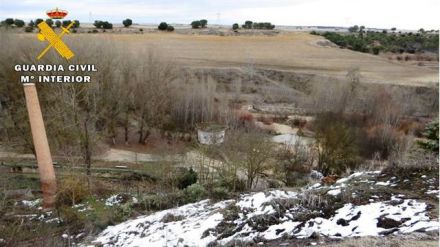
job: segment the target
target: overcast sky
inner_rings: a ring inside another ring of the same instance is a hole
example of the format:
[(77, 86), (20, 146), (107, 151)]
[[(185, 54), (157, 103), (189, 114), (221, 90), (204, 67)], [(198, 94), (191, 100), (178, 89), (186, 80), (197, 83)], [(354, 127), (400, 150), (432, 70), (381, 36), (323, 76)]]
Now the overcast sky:
[(126, 18), (130, 18), (136, 23), (157, 23), (163, 21), (174, 23), (189, 23), (195, 19), (206, 18), (210, 23), (231, 24), (236, 22), (241, 23), (247, 20), (271, 22), (276, 25), (349, 26), (356, 24), (368, 27), (385, 28), (396, 27), (400, 29), (418, 29), (422, 27), (426, 29), (438, 29), (440, 24), (438, 18), (440, 7), (439, 0), (289, 0), (192, 0), (186, 1), (176, 0), (30, 0), (0, 0), (0, 19), (9, 17), (27, 20), (38, 18), (46, 18), (45, 11), (57, 7), (69, 11), (68, 19), (79, 19), (82, 23), (97, 20), (107, 20), (117, 24)]

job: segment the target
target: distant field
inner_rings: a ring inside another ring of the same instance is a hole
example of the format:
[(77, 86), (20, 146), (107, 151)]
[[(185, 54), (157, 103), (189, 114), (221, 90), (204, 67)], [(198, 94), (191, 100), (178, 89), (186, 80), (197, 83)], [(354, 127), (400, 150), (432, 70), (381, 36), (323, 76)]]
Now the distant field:
[(293, 71), (333, 77), (343, 77), (350, 68), (359, 68), (364, 82), (384, 83), (414, 85), (435, 85), (439, 82), (438, 73), (438, 65), (434, 68), (414, 65), (389, 60), (385, 57), (372, 55), (329, 46), (324, 46), (317, 44), (321, 37), (299, 32), (283, 32), (279, 35), (229, 36), (165, 33), (155, 33), (133, 34), (78, 34), (69, 38), (72, 39), (79, 36), (94, 36), (98, 39), (110, 39), (117, 43), (122, 42), (129, 49), (133, 51), (151, 48), (162, 51), (163, 54), (186, 66), (199, 67), (235, 67), (252, 66)]

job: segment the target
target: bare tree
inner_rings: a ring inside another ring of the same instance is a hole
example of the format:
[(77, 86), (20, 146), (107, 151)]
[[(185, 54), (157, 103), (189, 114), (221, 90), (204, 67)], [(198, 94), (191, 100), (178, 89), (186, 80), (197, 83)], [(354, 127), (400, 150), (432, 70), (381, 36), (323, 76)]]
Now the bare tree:
[(353, 109), (353, 106), (355, 103), (358, 89), (360, 85), (360, 80), (361, 76), (358, 68), (353, 68), (348, 71), (346, 76), (346, 80), (334, 81), (330, 80), (324, 83), (316, 83), (312, 90), (312, 98), (314, 111), (323, 112), (329, 111), (334, 112), (338, 112), (343, 113)]
[(150, 133), (149, 128), (161, 128), (163, 123), (167, 122), (170, 117), (170, 108), (171, 100), (170, 87), (171, 83), (176, 77), (176, 69), (175, 65), (151, 50), (149, 50), (147, 54), (147, 59), (143, 60), (139, 59), (139, 66), (137, 69), (136, 83), (134, 93), (135, 112), (138, 128), (139, 137), (138, 141), (140, 144), (144, 144)]
[(232, 181), (236, 183), (236, 177), (243, 177), (246, 181), (246, 188), (250, 190), (258, 183), (258, 178), (265, 175), (265, 173), (273, 168), (270, 160), (273, 156), (274, 150), (274, 144), (268, 140), (266, 136), (261, 133), (255, 131), (244, 133), (246, 132), (238, 132), (230, 133), (228, 139), (222, 147), (220, 152), (226, 165), (225, 171), (226, 171), (228, 175), (232, 177)]
[(225, 109), (224, 105), (220, 105), (225, 102), (220, 102), (217, 93), (217, 82), (207, 75), (200, 79), (188, 74), (181, 80), (174, 90), (174, 95), (173, 110), (172, 115), (175, 123), (181, 123), (181, 128), (186, 129), (192, 129), (197, 123), (206, 122), (217, 122), (222, 123), (222, 117)]
[[(16, 85), (19, 81), (21, 73), (14, 70), (13, 64), (20, 64), (31, 61), (29, 57), (30, 51), (35, 46), (31, 43), (24, 39), (9, 35), (4, 32), (0, 32), (0, 41), (4, 47), (8, 49), (0, 49), (0, 106), (2, 104), (0, 116), (0, 127), (5, 135), (1, 137), (2, 141), (4, 138), (8, 142), (10, 147), (21, 147), (23, 151), (35, 153), (35, 152), (30, 133), (30, 128), (25, 104), (23, 88)], [(39, 90), (40, 95), (44, 93)]]
[[(51, 138), (61, 152), (78, 152), (85, 164), (87, 174), (90, 175), (91, 171), (93, 153), (96, 151), (105, 130), (109, 124), (108, 118), (114, 114), (113, 110), (118, 104), (117, 97), (111, 95), (116, 91), (115, 87), (116, 77), (117, 54), (99, 49), (100, 45), (111, 47), (112, 43), (98, 44), (94, 42), (89, 42), (91, 45), (87, 47), (77, 49), (76, 52), (79, 57), (88, 61), (88, 63), (95, 64), (98, 70), (93, 76), (93, 82), (84, 84), (76, 84), (70, 83), (51, 88), (50, 94), (47, 94), (48, 103), (46, 108), (49, 121), (48, 123), (52, 133)], [(67, 65), (66, 61), (62, 60), (56, 62), (62, 64)], [(79, 72), (68, 72), (69, 75), (77, 75)], [(73, 61), (79, 64), (83, 62), (80, 59)], [(57, 56), (51, 59), (58, 59)], [(77, 147), (76, 150), (71, 147)]]
[(120, 70), (120, 76), (118, 85), (119, 85), (120, 98), (121, 102), (120, 103), (122, 117), (121, 115), (121, 121), (124, 131), (124, 141), (126, 145), (129, 143), (129, 134), (131, 114), (134, 112), (134, 91), (135, 78), (136, 70), (135, 61), (131, 59), (124, 59), (121, 65)]

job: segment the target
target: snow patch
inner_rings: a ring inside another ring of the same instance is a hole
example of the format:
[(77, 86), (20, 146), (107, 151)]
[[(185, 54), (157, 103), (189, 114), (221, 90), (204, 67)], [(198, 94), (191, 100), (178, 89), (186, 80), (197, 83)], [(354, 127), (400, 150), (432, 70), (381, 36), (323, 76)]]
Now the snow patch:
[[(147, 246), (151, 247), (158, 246), (183, 246), (184, 244), (190, 246), (205, 246), (216, 238), (212, 236), (202, 236), (205, 231), (216, 226), (223, 220), (223, 216), (219, 211), (228, 205), (233, 201), (225, 201), (210, 205), (208, 199), (200, 202), (183, 206), (178, 208), (161, 211), (148, 216), (141, 217), (115, 226), (111, 226), (104, 230), (94, 242), (104, 244), (104, 246)], [(162, 219), (166, 214), (171, 214), (175, 216), (183, 216), (182, 220), (170, 222), (163, 222)]]
[(24, 200), (21, 201), (22, 205), (24, 205), (24, 206), (33, 208), (36, 207), (41, 204), (42, 200), (41, 199), (37, 199), (32, 201)]
[(402, 225), (396, 229), (395, 234), (400, 233), (407, 233), (423, 229), (427, 231), (435, 230), (439, 230), (439, 222), (430, 220), (426, 212), (426, 204), (408, 199), (401, 204), (394, 206), (384, 202), (371, 203), (366, 205), (356, 206), (348, 204), (336, 211), (336, 215), (329, 219), (317, 218), (310, 220), (306, 223), (306, 227), (302, 228), (295, 236), (305, 238), (310, 237), (314, 232), (318, 232), (323, 235), (334, 238), (367, 236), (377, 236), (390, 229), (385, 229), (378, 226), (378, 219), (385, 214), (385, 217), (397, 221), (402, 221)]
[(337, 189), (330, 190), (326, 193), (333, 196), (336, 196), (340, 194), (341, 193), (341, 189), (339, 188)]

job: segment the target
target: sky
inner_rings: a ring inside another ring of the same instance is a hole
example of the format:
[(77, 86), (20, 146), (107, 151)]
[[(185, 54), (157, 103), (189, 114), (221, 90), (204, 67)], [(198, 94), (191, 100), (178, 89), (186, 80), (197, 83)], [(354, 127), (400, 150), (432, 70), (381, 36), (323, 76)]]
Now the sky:
[(259, 22), (271, 22), (276, 25), (307, 26), (342, 26), (347, 27), (357, 24), (372, 28), (385, 28), (412, 29), (416, 30), (420, 28), (431, 29), (439, 29), (439, 18), (440, 0), (304, 0), (192, 0), (186, 1), (176, 0), (51, 0), (0, 0), (0, 19), (11, 18), (19, 18), (27, 21), (38, 18), (46, 18), (45, 12), (56, 7), (66, 10), (70, 13), (66, 19), (76, 19), (82, 22), (92, 22), (96, 20), (104, 20), (116, 23), (121, 23), (123, 19), (128, 18), (132, 19), (134, 23), (151, 24), (162, 22), (185, 24), (197, 19), (207, 19), (209, 23), (229, 25), (235, 23), (242, 23), (247, 20), (251, 20)]

